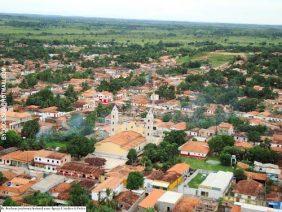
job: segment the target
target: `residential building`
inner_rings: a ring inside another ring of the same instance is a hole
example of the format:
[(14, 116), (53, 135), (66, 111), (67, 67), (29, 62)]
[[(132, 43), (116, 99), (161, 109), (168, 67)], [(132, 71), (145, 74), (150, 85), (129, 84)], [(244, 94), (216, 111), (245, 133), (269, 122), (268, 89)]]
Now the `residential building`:
[(66, 180), (67, 179), (63, 176), (52, 174), (44, 178), (38, 182), (34, 184), (31, 188), (35, 191), (39, 191), (43, 193), (48, 191), (59, 184), (65, 182)]
[(223, 197), (230, 187), (233, 176), (233, 174), (234, 173), (230, 172), (219, 171), (215, 173), (210, 173), (203, 182), (199, 185), (198, 190), (198, 192), (200, 196), (205, 197), (217, 199)]
[(157, 208), (159, 212), (169, 212), (173, 211), (173, 209), (182, 198), (184, 194), (172, 191), (167, 191), (158, 199), (157, 204)]
[(64, 176), (72, 178), (85, 179), (100, 180), (102, 177), (104, 173), (104, 170), (98, 167), (92, 166), (85, 163), (75, 162), (70, 162), (66, 163), (57, 169), (57, 173)]
[(71, 155), (69, 154), (50, 151), (45, 150), (45, 151), (40, 153), (39, 155), (35, 154), (34, 160), (34, 164), (33, 165), (41, 170), (49, 172), (53, 172), (55, 173), (57, 172), (57, 168), (64, 165), (66, 163), (70, 162), (71, 160)]
[(185, 196), (174, 206), (173, 211), (174, 212), (184, 212), (195, 211), (196, 207), (200, 205), (201, 201), (200, 199), (196, 197)]
[(164, 190), (158, 189), (153, 189), (138, 205), (138, 211), (140, 211), (145, 212), (147, 209), (154, 208), (158, 200), (165, 192)]
[(256, 181), (249, 179), (247, 180), (242, 180), (237, 183), (235, 187), (234, 192), (235, 198), (237, 202), (248, 203), (253, 204), (257, 204), (257, 201), (260, 200), (263, 194), (264, 190), (263, 184), (260, 183)]
[(234, 134), (234, 128), (232, 124), (226, 123), (222, 123), (220, 124), (219, 124), (217, 133), (219, 134), (232, 135)]
[(279, 179), (279, 177), (281, 173), (281, 171), (278, 165), (267, 163), (264, 164), (256, 161), (254, 163), (254, 170), (259, 172), (263, 172), (267, 174), (268, 178), (274, 181), (278, 181)]
[(204, 142), (193, 141), (189, 141), (179, 147), (180, 154), (186, 157), (190, 157), (202, 159), (206, 158), (208, 153), (209, 153), (209, 148), (208, 144)]
[[(110, 177), (101, 183), (96, 186), (92, 191), (91, 194), (92, 200), (97, 201), (105, 199), (113, 199), (114, 195), (117, 195), (121, 193), (124, 187), (124, 186), (121, 179), (117, 177)], [(108, 197), (107, 193), (107, 189), (111, 191)]]

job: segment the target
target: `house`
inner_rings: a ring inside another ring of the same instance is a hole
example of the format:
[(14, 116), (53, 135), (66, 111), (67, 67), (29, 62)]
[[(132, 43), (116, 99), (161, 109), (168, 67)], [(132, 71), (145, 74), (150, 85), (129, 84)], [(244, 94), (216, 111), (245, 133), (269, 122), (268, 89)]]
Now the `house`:
[(200, 205), (201, 201), (200, 199), (195, 197), (190, 197), (186, 196), (184, 197), (179, 201), (178, 202), (173, 209), (173, 212), (184, 212), (195, 211), (196, 208)]
[(94, 100), (98, 102), (101, 102), (103, 104), (108, 104), (113, 101), (113, 94), (111, 92), (105, 91), (101, 91), (103, 92), (96, 92), (94, 95)]
[(34, 113), (37, 115), (39, 115), (41, 120), (45, 120), (47, 118), (55, 118), (63, 116), (68, 113), (64, 112), (62, 112), (58, 111), (58, 107), (54, 106), (51, 107), (49, 107), (41, 109), (37, 112)]
[[(92, 200), (97, 201), (104, 199), (113, 199), (114, 195), (117, 195), (121, 193), (124, 188), (122, 181), (123, 180), (117, 177), (111, 177), (99, 184), (92, 190), (91, 194)], [(110, 193), (108, 197), (107, 195), (107, 191), (110, 190)]]
[(187, 130), (186, 133), (188, 136), (192, 136), (192, 137), (200, 135), (199, 134), (199, 130), (201, 129), (197, 128), (192, 128), (194, 129)]
[(208, 116), (212, 116), (215, 115), (216, 109), (217, 109), (217, 105), (215, 104), (210, 104), (206, 111), (206, 115)]
[(92, 166), (84, 163), (76, 162), (70, 162), (66, 163), (62, 166), (57, 168), (57, 172), (58, 174), (72, 178), (85, 179), (100, 180), (103, 174), (104, 174), (104, 170), (98, 167)]
[(166, 171), (169, 172), (174, 172), (179, 174), (183, 177), (188, 175), (190, 167), (188, 164), (184, 163), (180, 163), (176, 164)]
[(134, 172), (143, 172), (144, 170), (144, 166), (139, 165), (141, 166), (124, 165), (119, 165), (121, 166), (116, 166), (116, 167), (111, 169), (107, 174), (108, 177), (118, 177), (123, 180), (123, 183), (126, 184), (126, 181), (128, 177), (129, 173)]
[(52, 188), (65, 181), (66, 181), (66, 178), (63, 176), (52, 174), (44, 178), (38, 182), (34, 184), (31, 188), (35, 191), (39, 191), (43, 193), (46, 192)]
[(186, 157), (193, 157), (197, 158), (202, 159), (206, 158), (209, 152), (209, 148), (208, 144), (204, 142), (193, 141), (189, 141), (179, 147), (180, 154)]
[(179, 163), (173, 166), (164, 173), (164, 172), (157, 170), (152, 171), (150, 174), (145, 177), (144, 183), (144, 187), (149, 191), (154, 188), (166, 190), (172, 190), (177, 186), (183, 182), (183, 181), (187, 176), (188, 175), (190, 166), (188, 164), (184, 163)]
[(54, 201), (59, 204), (67, 205), (68, 203), (69, 196), (69, 192), (71, 188), (72, 184), (67, 182), (64, 182), (60, 183), (49, 190), (50, 195), (54, 198)]
[(158, 189), (153, 189), (149, 194), (149, 195), (144, 198), (138, 205), (138, 209), (140, 209), (137, 211), (143, 211), (145, 212), (147, 209), (154, 208), (158, 200), (165, 192), (164, 190)]
[(146, 107), (148, 105), (149, 101), (146, 95), (139, 94), (141, 95), (136, 95), (132, 96), (131, 102), (132, 106), (141, 107)]
[(245, 180), (242, 180), (237, 183), (234, 190), (234, 195), (237, 202), (256, 204), (257, 204), (257, 200), (261, 199), (262, 195), (263, 195), (264, 189), (263, 184), (260, 183), (256, 181), (249, 179)]
[(184, 194), (172, 191), (167, 191), (158, 199), (157, 203), (157, 207), (159, 212), (168, 212), (173, 211), (173, 209), (182, 198)]
[(132, 131), (123, 131), (107, 138), (95, 144), (95, 152), (99, 154), (109, 155), (109, 156), (122, 158), (126, 159), (128, 153), (130, 149), (135, 149), (139, 155), (143, 149), (143, 148), (146, 144), (146, 139), (139, 133)]
[(242, 149), (249, 149), (253, 147), (252, 143), (247, 142), (243, 141), (236, 141), (234, 145), (234, 146), (239, 148)]
[(235, 133), (233, 136), (235, 141), (240, 142), (247, 142), (248, 141), (248, 137), (244, 134), (246, 133)]
[(254, 163), (254, 170), (258, 172), (263, 172), (267, 174), (268, 178), (272, 180), (277, 182), (279, 179), (280, 173), (281, 175), (281, 170), (280, 170), (278, 165), (267, 163), (264, 164), (256, 161)]
[(264, 183), (267, 181), (267, 175), (264, 173), (251, 172), (245, 171), (245, 175), (247, 176), (247, 179), (251, 179), (259, 182)]
[(278, 212), (279, 210), (278, 211), (272, 208), (264, 206), (258, 205), (250, 204), (239, 202), (235, 202), (233, 207), (232, 208), (231, 212)]
[(220, 125), (219, 123), (218, 130), (218, 134), (229, 135), (233, 135), (234, 133), (234, 128), (232, 124), (226, 123), (221, 123)]
[(249, 165), (245, 163), (241, 162), (238, 162), (237, 164), (237, 168), (238, 167), (244, 170), (245, 170), (249, 169)]
[(66, 163), (70, 162), (71, 160), (71, 155), (69, 154), (50, 151), (45, 150), (39, 154), (35, 154), (34, 161), (34, 166), (38, 168), (43, 171), (52, 172), (56, 173), (57, 172), (57, 168), (64, 165)]
[(131, 191), (123, 191), (117, 196), (116, 196), (115, 200), (117, 203), (118, 207), (122, 212), (131, 211), (135, 211), (137, 208), (136, 202), (139, 200), (140, 196), (135, 193)]
[(273, 136), (271, 143), (271, 149), (273, 149), (273, 150), (278, 152), (282, 152), (282, 134), (277, 134), (276, 132)]
[(2, 156), (0, 156), (0, 164), (14, 166), (27, 166), (31, 164), (32, 164), (34, 158), (36, 154), (39, 154), (39, 151), (21, 151), (20, 150), (6, 154)]
[(217, 132), (217, 128), (215, 126), (211, 126), (213, 127), (209, 127), (208, 129), (200, 129), (199, 132), (199, 136), (207, 138), (214, 136)]
[(21, 131), (23, 124), (28, 121), (32, 120), (32, 115), (30, 113), (24, 112), (19, 112), (7, 111), (6, 114), (6, 121), (9, 126), (9, 128), (10, 130)]
[(3, 197), (9, 197), (13, 198), (17, 197), (18, 198), (22, 198), (22, 194), (23, 196), (31, 187), (33, 185), (37, 182), (36, 180), (30, 177), (26, 176), (22, 175), (24, 176), (18, 176), (9, 181), (6, 182), (0, 186), (0, 195)]
[(19, 112), (7, 111), (6, 114), (7, 121), (11, 121), (21, 123), (26, 122), (32, 120), (32, 115), (26, 112)]
[(153, 188), (166, 190), (170, 190), (174, 189), (176, 185), (180, 184), (182, 182), (182, 178), (181, 175), (175, 172), (167, 172), (165, 173), (159, 170), (155, 170), (150, 173), (150, 174), (146, 176), (144, 182), (144, 186), (147, 191), (151, 191)]
[(231, 186), (231, 182), (233, 178), (233, 174), (234, 173), (230, 172), (219, 171), (215, 173), (210, 173), (200, 185), (199, 184), (198, 191), (200, 195), (200, 196), (205, 197), (217, 199), (223, 197), (230, 187)]

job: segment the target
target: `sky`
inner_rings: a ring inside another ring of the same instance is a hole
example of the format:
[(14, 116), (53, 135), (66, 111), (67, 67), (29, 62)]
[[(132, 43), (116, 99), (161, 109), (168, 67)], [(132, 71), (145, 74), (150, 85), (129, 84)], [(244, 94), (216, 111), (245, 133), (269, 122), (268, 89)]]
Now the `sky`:
[(51, 15), (74, 16), (95, 17), (132, 19), (153, 20), (164, 20), (179, 21), (202, 22), (235, 23), (259, 24), (278, 25), (282, 25), (282, 0), (0, 0), (0, 13), (14, 13), (37, 14)]

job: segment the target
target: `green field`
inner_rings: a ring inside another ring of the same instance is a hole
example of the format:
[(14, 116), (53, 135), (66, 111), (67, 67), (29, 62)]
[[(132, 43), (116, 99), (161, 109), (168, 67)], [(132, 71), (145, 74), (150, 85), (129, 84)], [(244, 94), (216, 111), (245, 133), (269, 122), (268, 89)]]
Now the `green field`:
[(190, 188), (194, 188), (197, 189), (200, 184), (205, 180), (206, 176), (207, 175), (203, 174), (198, 173), (188, 184), (188, 185)]
[[(188, 158), (182, 157), (182, 161), (190, 165), (191, 168), (194, 169), (212, 170), (213, 171), (233, 171), (232, 167), (223, 166), (219, 164), (217, 165), (213, 165), (206, 162), (206, 160), (200, 160), (195, 158)], [(207, 160), (217, 160), (219, 159), (213, 158), (208, 158)]]
[(67, 144), (65, 142), (55, 141), (48, 141), (47, 143), (46, 141), (46, 146), (49, 148), (55, 149), (56, 147), (65, 148)]
[[(196, 23), (182, 22), (150, 21), (126, 20), (94, 18), (70, 17), (49, 16), (27, 15), (16, 15), (0, 14), (0, 37), (9, 37), (9, 39), (16, 39), (25, 38), (52, 41), (52, 40), (67, 41), (83, 40), (90, 41), (108, 41), (115, 40), (119, 42), (145, 43), (149, 42), (154, 43), (161, 41), (174, 43), (175, 42), (181, 43), (182, 45), (186, 46), (194, 42), (211, 42), (223, 45), (240, 45), (244, 46), (249, 45), (262, 45), (275, 45), (282, 42), (282, 38), (278, 36), (271, 36), (275, 33), (280, 33), (282, 29), (280, 26), (274, 26), (268, 27), (264, 26), (244, 25), (200, 24)], [(216, 61), (221, 59), (214, 59), (217, 65)]]

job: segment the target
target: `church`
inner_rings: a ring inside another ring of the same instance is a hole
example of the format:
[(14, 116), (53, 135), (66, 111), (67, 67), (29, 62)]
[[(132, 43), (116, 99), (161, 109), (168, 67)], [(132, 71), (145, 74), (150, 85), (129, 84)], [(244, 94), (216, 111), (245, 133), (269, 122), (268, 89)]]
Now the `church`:
[(134, 118), (125, 117), (121, 117), (119, 113), (118, 109), (115, 105), (111, 112), (110, 129), (110, 136), (100, 142), (96, 143), (95, 148), (96, 148), (95, 152), (98, 154), (109, 156), (116, 158), (126, 159), (129, 149), (135, 149), (139, 155), (141, 154), (145, 145), (149, 143), (154, 143), (158, 144), (163, 138), (157, 137), (154, 133), (154, 115), (152, 109), (150, 109), (146, 116), (145, 120), (138, 120)]

